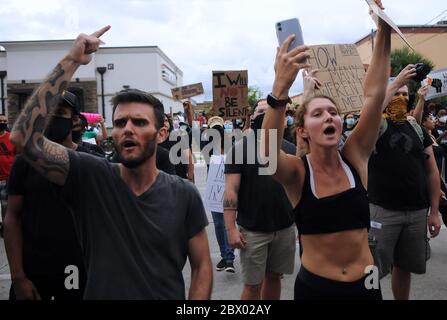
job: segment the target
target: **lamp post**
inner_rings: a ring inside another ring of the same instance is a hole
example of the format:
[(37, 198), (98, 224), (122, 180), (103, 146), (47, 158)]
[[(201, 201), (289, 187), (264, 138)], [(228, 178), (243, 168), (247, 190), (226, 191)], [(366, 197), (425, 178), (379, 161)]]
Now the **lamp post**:
[(1, 100), (2, 110), (2, 114), (5, 114), (4, 96), (4, 78), (6, 77), (7, 73), (7, 71), (2, 70), (1, 72), (0, 70), (1, 87)]
[(105, 67), (97, 67), (97, 70), (98, 72), (101, 76), (101, 88), (102, 106), (102, 114), (104, 119), (106, 118), (105, 111), (105, 105), (104, 88), (104, 73), (106, 72), (107, 68)]

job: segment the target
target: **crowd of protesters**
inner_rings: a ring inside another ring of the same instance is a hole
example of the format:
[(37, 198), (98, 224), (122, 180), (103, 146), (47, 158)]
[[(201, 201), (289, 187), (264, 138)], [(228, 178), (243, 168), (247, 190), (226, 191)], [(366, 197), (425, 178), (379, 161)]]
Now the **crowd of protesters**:
[[(288, 51), (292, 36), (277, 51), (273, 89), (267, 99), (259, 100), (245, 119), (224, 119), (214, 114), (195, 114), (190, 101), (183, 101), (184, 113), (166, 114), (162, 103), (152, 95), (136, 89), (125, 89), (113, 96), (113, 153), (102, 148), (109, 138), (103, 119), (91, 124), (80, 111), (76, 96), (64, 88), (79, 66), (88, 64), (108, 26), (90, 35), (81, 34), (51, 74), (35, 91), (9, 133), (6, 116), (0, 116), (0, 194), (2, 202), (3, 231), (12, 280), (10, 299), (186, 299), (182, 272), (188, 258), (191, 268), (189, 299), (211, 299), (213, 273), (207, 230), (208, 220), (201, 196), (195, 185), (193, 145), (197, 145), (210, 170), (226, 177), (221, 209), (210, 209), (221, 256), (215, 270), (235, 273), (234, 261), (239, 255), (243, 285), (241, 300), (280, 299), (282, 275), (294, 273), (296, 241), (299, 242), (301, 265), (295, 282), (294, 297), (299, 300), (328, 299), (382, 300), (381, 286), (369, 288), (364, 284), (375, 271), (368, 268), (376, 265), (379, 279), (391, 272), (393, 294), (396, 299), (410, 299), (411, 274), (424, 274), (429, 256), (429, 239), (438, 236), (441, 227), (440, 216), (446, 221), (447, 202), (445, 180), (445, 161), (447, 153), (447, 106), (426, 102), (427, 87), (419, 89), (415, 108), (409, 104), (408, 82), (416, 75), (415, 65), (409, 65), (390, 83), (391, 27), (379, 18), (377, 37), (372, 59), (364, 81), (364, 103), (362, 111), (340, 114), (333, 98), (319, 94), (318, 70), (310, 70), (308, 48), (304, 46)], [(299, 106), (290, 104), (289, 91), (300, 70), (305, 70), (303, 102)], [(269, 176), (259, 173), (275, 155), (278, 165)], [(277, 136), (261, 135), (261, 130), (276, 130)], [(198, 137), (194, 132), (194, 120), (198, 126)], [(67, 270), (74, 272), (67, 278)]]

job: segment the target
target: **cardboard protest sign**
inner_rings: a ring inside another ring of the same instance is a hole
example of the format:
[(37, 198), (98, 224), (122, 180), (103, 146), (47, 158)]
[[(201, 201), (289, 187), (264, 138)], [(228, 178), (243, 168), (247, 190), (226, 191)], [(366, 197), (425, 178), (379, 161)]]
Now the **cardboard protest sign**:
[(248, 95), (248, 72), (246, 71), (213, 71), (213, 110), (215, 114), (225, 119), (230, 119), (245, 118), (249, 112)]
[(216, 156), (215, 154), (211, 156), (210, 163), (206, 185), (205, 197), (204, 201), (205, 203), (205, 207), (210, 211), (223, 213), (223, 200), (225, 188), (225, 176), (224, 172), (225, 166), (225, 155)]
[(425, 100), (429, 100), (440, 97), (447, 96), (447, 68), (431, 72), (427, 77), (422, 83), (422, 85), (429, 85), (429, 90)]
[(362, 82), (365, 75), (364, 67), (355, 45), (347, 44), (338, 44), (336, 45), (322, 45), (310, 46), (310, 57), (309, 62), (313, 69), (317, 69), (320, 71), (315, 75), (322, 84), (321, 88), (316, 93), (326, 95), (334, 99), (341, 114), (358, 111), (362, 109), (364, 100), (363, 95), (363, 87)]
[(204, 91), (202, 83), (195, 83), (197, 84), (193, 84), (172, 89), (171, 90), (173, 97), (178, 100), (186, 99), (192, 97), (199, 95), (204, 93)]
[[(396, 32), (409, 47), (414, 51), (414, 49), (400, 30), (397, 26), (388, 16), (375, 2), (374, 0), (366, 0), (366, 1), (375, 14), (383, 20), (392, 28), (396, 31)], [(376, 21), (377, 25), (378, 21)]]

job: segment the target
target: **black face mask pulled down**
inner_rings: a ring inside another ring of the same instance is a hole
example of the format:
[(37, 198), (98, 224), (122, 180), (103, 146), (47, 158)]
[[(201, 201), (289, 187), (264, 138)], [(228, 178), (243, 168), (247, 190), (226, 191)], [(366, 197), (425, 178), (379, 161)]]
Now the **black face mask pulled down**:
[(0, 126), (0, 132), (3, 131), (5, 131), (7, 128), (7, 124), (5, 123), (1, 123)]
[(73, 123), (71, 118), (70, 118), (53, 117), (47, 128), (46, 127), (45, 135), (48, 139), (59, 144), (62, 143), (71, 131)]

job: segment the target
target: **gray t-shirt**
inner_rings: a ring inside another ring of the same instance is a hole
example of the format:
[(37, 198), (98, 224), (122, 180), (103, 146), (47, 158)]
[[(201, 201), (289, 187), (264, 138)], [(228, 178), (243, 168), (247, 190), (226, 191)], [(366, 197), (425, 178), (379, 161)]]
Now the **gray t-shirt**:
[(181, 178), (160, 171), (153, 185), (144, 193), (137, 197), (121, 178), (118, 165), (90, 155), (69, 151), (70, 171), (64, 188), (64, 196), (72, 210), (85, 261), (88, 276), (84, 298), (89, 299), (185, 299), (185, 287), (182, 272), (187, 257), (189, 240), (205, 228), (208, 222), (199, 192), (193, 184)]

